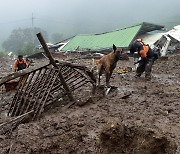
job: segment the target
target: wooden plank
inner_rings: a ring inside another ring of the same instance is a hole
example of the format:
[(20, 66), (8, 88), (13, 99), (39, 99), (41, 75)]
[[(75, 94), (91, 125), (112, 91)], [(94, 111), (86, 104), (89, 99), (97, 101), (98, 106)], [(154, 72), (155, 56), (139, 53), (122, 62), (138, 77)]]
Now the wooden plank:
[(84, 85), (88, 83), (86, 82), (82, 82), (82, 83), (75, 87), (74, 85), (73, 90), (75, 90), (83, 86)]
[[(72, 91), (73, 90), (77, 89), (77, 87), (76, 86), (81, 83), (83, 83), (86, 79), (87, 78), (81, 78), (83, 79), (71, 86)], [(78, 88), (80, 87), (79, 85)], [(82, 85), (83, 85), (84, 84), (82, 84)]]
[[(23, 89), (21, 83), (23, 79), (23, 77), (21, 77), (21, 79), (19, 83), (19, 87), (17, 93), (13, 99), (12, 106), (12, 110), (11, 107), (8, 113), (8, 116), (10, 113), (10, 116), (14, 116), (14, 111), (15, 113), (16, 107), (17, 105), (19, 100), (19, 96), (22, 96), (23, 91), (21, 90)], [(27, 78), (26, 77), (26, 79), (27, 79)]]
[(67, 83), (70, 85), (74, 84), (72, 83), (80, 79), (85, 79), (86, 81), (86, 78), (80, 74), (77, 74), (76, 78), (73, 79), (73, 78), (74, 77), (70, 78), (74, 80), (69, 80), (71, 81)]
[(42, 94), (43, 89), (46, 85), (47, 82), (49, 78), (49, 75), (52, 73), (53, 69), (52, 69), (47, 73), (49, 74), (46, 74), (45, 80), (42, 82), (44, 83), (42, 87), (40, 89), (37, 95), (36, 97), (35, 95), (35, 100), (33, 104), (32, 108), (35, 112), (36, 113), (35, 109), (38, 104), (39, 99)]
[[(17, 110), (20, 110), (16, 112), (19, 112), (19, 115), (21, 115), (23, 111), (25, 106), (28, 105), (26, 103), (27, 97), (28, 99), (29, 94), (31, 91), (31, 89), (29, 87), (32, 80), (33, 79), (36, 72), (34, 71), (33, 73), (29, 75), (30, 77), (28, 81), (28, 83), (25, 88), (24, 90), (25, 92), (24, 93), (23, 100), (23, 104), (19, 107), (21, 108)], [(15, 114), (16, 116), (16, 113)]]
[[(38, 99), (36, 98), (38, 97), (35, 98), (35, 94), (39, 94), (40, 96), (40, 92), (38, 93), (35, 91), (31, 97), (32, 98), (34, 98), (30, 100), (25, 111), (25, 113), (29, 111), (30, 110), (30, 106), (33, 101), (33, 99)], [(39, 79), (37, 76), (38, 81), (37, 85), (36, 85), (38, 89), (40, 83), (43, 82), (41, 80), (43, 79), (47, 70), (48, 69), (44, 69), (44, 72), (43, 73), (40, 77)], [(31, 86), (34, 87), (34, 84)], [(42, 72), (43, 70), (41, 70), (41, 74)], [(35, 81), (34, 83), (36, 83)], [(36, 90), (37, 90), (37, 89), (36, 88)]]
[(72, 68), (75, 68), (81, 70), (88, 76), (89, 76), (94, 83), (96, 82), (96, 78), (93, 73), (94, 72), (90, 71), (90, 69), (85, 66), (76, 64), (73, 64), (68, 62), (60, 61), (59, 64), (62, 65), (68, 66)]
[[(26, 102), (29, 102), (30, 97), (29, 99), (30, 93), (33, 93), (32, 90), (34, 86), (34, 85), (37, 81), (39, 77), (39, 76), (41, 73), (43, 69), (39, 69), (41, 70), (37, 70), (36, 72), (35, 71), (36, 76), (35, 80), (34, 80), (32, 84), (31, 82), (31, 86), (27, 95), (24, 101), (24, 102), (28, 101)], [(28, 108), (30, 104), (28, 103), (29, 104), (24, 103), (20, 112), (20, 115), (26, 112), (23, 112)], [(38, 71), (37, 75), (36, 73), (37, 71)], [(26, 107), (26, 108), (25, 109), (25, 107)]]
[[(54, 84), (58, 76), (58, 73), (53, 80), (51, 84), (52, 85), (49, 84), (46, 89), (48, 90), (45, 97), (44, 101), (43, 101), (40, 109), (39, 112), (38, 112), (36, 117), (38, 118), (40, 116), (44, 109), (45, 104), (47, 99)], [(50, 88), (49, 86), (50, 85)]]
[[(42, 37), (41, 33), (38, 33), (37, 36), (46, 54), (49, 59), (51, 64), (56, 68), (58, 68), (58, 66), (52, 56), (51, 53), (50, 53), (46, 43), (45, 42), (44, 38)], [(73, 101), (74, 99), (69, 87), (68, 86), (65, 81), (61, 72), (60, 70), (59, 73), (59, 77), (64, 88), (67, 92), (67, 94), (70, 100)]]
[[(52, 82), (53, 78), (56, 73), (56, 71), (54, 70), (51, 71), (55, 71), (51, 73), (50, 76), (48, 76), (49, 81), (47, 81), (45, 86), (42, 88), (46, 88), (44, 90), (44, 94), (43, 92), (41, 99), (38, 101), (36, 102), (38, 102), (36, 108), (37, 109), (33, 108), (35, 111), (34, 115), (33, 116), (33, 121), (35, 119), (38, 114), (39, 110), (41, 110), (41, 108), (42, 104), (41, 104), (44, 98), (45, 98), (46, 101), (46, 96), (48, 96), (48, 92), (47, 92), (49, 87)], [(53, 85), (58, 75), (58, 72), (56, 76), (55, 75), (55, 80), (53, 81)]]
[(0, 134), (4, 134), (8, 131), (15, 129), (18, 125), (29, 118), (30, 115), (31, 117), (31, 114), (35, 111), (31, 110), (33, 111), (30, 111), (24, 114), (12, 119), (13, 120), (8, 121), (4, 123), (0, 124)]
[(0, 82), (0, 86), (4, 84), (4, 83), (19, 77), (23, 76), (27, 74), (32, 73), (32, 72), (42, 68), (50, 65), (51, 64), (46, 64), (46, 65), (39, 67), (30, 67), (23, 70), (21, 70), (17, 72), (10, 74), (7, 76), (1, 78)]
[[(23, 100), (26, 94), (26, 90), (29, 84), (30, 83), (27, 84), (23, 92), (23, 87), (24, 87), (26, 83), (28, 78), (29, 78), (29, 74), (28, 73), (25, 77), (25, 80), (22, 86), (21, 86), (23, 93), (20, 97), (20, 99), (19, 104), (18, 104), (14, 113), (15, 116), (18, 116), (20, 112), (21, 111), (19, 111), (22, 106), (24, 101)], [(12, 111), (12, 115), (13, 117), (13, 113)], [(27, 77), (27, 75), (28, 75), (28, 76)]]

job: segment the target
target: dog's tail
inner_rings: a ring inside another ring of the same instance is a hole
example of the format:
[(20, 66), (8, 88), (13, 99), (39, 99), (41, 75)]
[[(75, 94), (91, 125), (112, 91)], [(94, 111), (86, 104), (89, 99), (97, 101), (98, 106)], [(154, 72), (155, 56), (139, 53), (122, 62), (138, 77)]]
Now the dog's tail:
[(92, 60), (92, 64), (91, 71), (94, 71), (97, 67), (100, 61), (100, 59), (96, 60), (93, 58)]
[(96, 61), (96, 66), (100, 63), (100, 59), (99, 59), (97, 60)]

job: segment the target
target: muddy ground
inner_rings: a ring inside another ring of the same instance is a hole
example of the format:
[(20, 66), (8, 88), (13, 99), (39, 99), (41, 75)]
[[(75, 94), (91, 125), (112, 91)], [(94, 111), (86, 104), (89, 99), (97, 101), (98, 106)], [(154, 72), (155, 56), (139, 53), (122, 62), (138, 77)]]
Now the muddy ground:
[[(73, 105), (69, 108), (61, 104), (56, 104), (46, 109), (44, 113), (41, 115), (40, 119), (32, 122), (21, 124), (14, 130), (0, 136), (0, 154), (24, 154), (22, 153), (30, 154), (81, 154), (137, 154), (180, 154), (180, 95), (180, 53), (176, 53), (168, 56), (168, 59), (163, 59), (156, 61), (153, 67), (153, 76), (151, 81), (144, 81), (144, 75), (138, 79), (134, 78), (135, 72), (133, 71), (118, 75), (117, 70), (121, 69), (128, 66), (134, 68), (132, 57), (129, 61), (119, 61), (110, 81), (111, 85), (119, 88), (111, 90), (107, 96), (103, 96), (103, 89), (97, 89), (96, 93), (83, 105), (80, 106), (76, 104)], [(14, 92), (6, 92), (1, 88), (0, 101), (0, 114), (1, 112), (0, 122), (2, 123), (7, 119), (6, 115), (10, 104), (14, 94)], [(14, 62), (8, 57), (1, 59), (1, 65), (0, 76), (4, 76), (8, 72), (12, 72), (11, 66)], [(71, 62), (78, 63), (88, 66), (90, 69), (92, 66), (92, 60), (71, 58)], [(127, 97), (122, 97), (127, 93), (131, 94)], [(83, 97), (83, 91), (78, 92), (81, 93)]]

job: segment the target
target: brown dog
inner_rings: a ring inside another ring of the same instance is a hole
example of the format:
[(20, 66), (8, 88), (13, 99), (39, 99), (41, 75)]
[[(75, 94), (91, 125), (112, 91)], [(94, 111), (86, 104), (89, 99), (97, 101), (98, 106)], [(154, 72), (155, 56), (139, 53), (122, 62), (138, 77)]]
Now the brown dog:
[(103, 72), (105, 72), (106, 80), (106, 86), (109, 87), (109, 81), (113, 71), (115, 68), (117, 64), (117, 61), (123, 58), (123, 54), (124, 54), (121, 48), (117, 48), (113, 43), (113, 51), (108, 54), (104, 56), (98, 61), (96, 62), (97, 66), (98, 81), (98, 85), (100, 85), (100, 78)]

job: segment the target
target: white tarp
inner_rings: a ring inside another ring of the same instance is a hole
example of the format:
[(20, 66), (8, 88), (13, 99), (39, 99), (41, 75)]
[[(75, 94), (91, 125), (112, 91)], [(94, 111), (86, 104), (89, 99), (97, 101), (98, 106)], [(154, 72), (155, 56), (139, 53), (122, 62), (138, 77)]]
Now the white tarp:
[(162, 49), (160, 51), (161, 56), (165, 56), (168, 48), (171, 41), (171, 40), (165, 33), (164, 38), (165, 36), (166, 40), (163, 46), (162, 45)]
[(177, 43), (171, 43), (171, 41), (172, 39), (170, 38), (173, 38), (179, 42), (180, 42), (180, 25), (179, 25), (177, 26), (176, 26), (171, 30), (167, 32), (164, 34), (163, 35), (160, 40), (160, 41), (164, 39), (164, 42), (162, 46), (162, 44), (159, 46), (157, 47), (160, 47), (160, 54), (161, 56), (165, 56), (166, 55), (168, 51), (172, 51), (176, 50), (176, 47)]
[(154, 44), (157, 40), (161, 38), (163, 34), (166, 34), (161, 32), (156, 32), (152, 33), (151, 32), (144, 34), (139, 37), (142, 38), (142, 39), (145, 44), (149, 44), (150, 46)]
[(178, 41), (180, 42), (180, 25), (175, 26), (172, 30), (171, 30), (165, 33), (166, 32), (151, 32), (144, 34), (140, 36), (143, 40), (144, 43), (151, 45), (155, 43), (156, 41), (162, 37), (162, 35), (166, 35), (166, 36), (168, 35), (172, 37)]
[(180, 25), (179, 25), (177, 26), (176, 26), (171, 30), (166, 33), (175, 39), (180, 42)]

